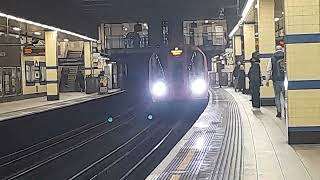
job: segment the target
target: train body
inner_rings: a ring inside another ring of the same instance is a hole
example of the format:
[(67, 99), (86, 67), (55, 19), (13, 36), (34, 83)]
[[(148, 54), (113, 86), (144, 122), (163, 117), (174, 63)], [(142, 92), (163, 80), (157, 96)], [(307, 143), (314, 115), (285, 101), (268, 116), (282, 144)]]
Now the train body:
[(207, 60), (205, 55), (200, 48), (193, 46), (183, 46), (185, 47), (165, 48), (160, 49), (156, 52), (154, 52), (149, 61), (149, 88), (153, 101), (172, 101), (183, 100), (206, 99), (208, 96), (208, 75)]

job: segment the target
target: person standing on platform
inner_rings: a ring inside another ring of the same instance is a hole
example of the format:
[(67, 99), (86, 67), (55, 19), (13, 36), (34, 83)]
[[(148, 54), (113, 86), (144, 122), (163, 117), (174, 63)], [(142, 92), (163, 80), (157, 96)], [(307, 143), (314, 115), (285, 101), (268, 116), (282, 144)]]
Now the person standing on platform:
[(267, 67), (266, 86), (269, 86), (269, 80), (272, 79), (273, 83), (275, 98), (275, 102), (277, 110), (277, 114), (276, 117), (281, 118), (282, 107), (281, 102), (281, 93), (284, 99), (285, 95), (285, 90), (284, 86), (285, 74), (285, 65), (284, 54), (283, 50), (281, 46), (276, 46), (276, 51), (269, 62)]
[(248, 75), (249, 75), (250, 83), (251, 90), (252, 102), (253, 111), (260, 111), (261, 104), (260, 99), (260, 94), (261, 78), (260, 59), (256, 56), (253, 55), (253, 58), (251, 59), (252, 65), (250, 68)]
[(237, 89), (243, 93), (246, 93), (244, 92), (245, 88), (245, 79), (246, 75), (245, 74), (245, 70), (244, 65), (240, 65), (239, 69), (238, 80)]
[(237, 91), (238, 79), (239, 71), (241, 63), (242, 62), (238, 61), (237, 62), (233, 71), (233, 73), (232, 73), (234, 78), (233, 83), (235, 91), (236, 93)]

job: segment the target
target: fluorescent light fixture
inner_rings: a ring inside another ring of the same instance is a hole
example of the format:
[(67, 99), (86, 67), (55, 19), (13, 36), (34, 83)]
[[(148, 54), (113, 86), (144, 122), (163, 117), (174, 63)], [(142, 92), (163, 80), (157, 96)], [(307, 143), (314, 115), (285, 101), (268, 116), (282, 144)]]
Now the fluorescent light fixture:
[(15, 20), (19, 22), (25, 23), (37, 26), (42, 27), (42, 28), (54, 31), (56, 31), (70, 35), (75, 36), (82, 39), (90, 41), (92, 41), (96, 42), (97, 40), (80, 34), (65, 30), (51, 26), (42, 24), (40, 23), (35, 22), (21, 18), (6, 14), (0, 12), (0, 17), (4, 17), (10, 19)]
[(280, 19), (281, 18), (275, 18), (275, 22), (278, 22)]
[(252, 6), (254, 2), (254, 0), (248, 0), (246, 5), (242, 13), (242, 20), (244, 20), (247, 16), (249, 13)]
[(66, 42), (69, 42), (69, 39), (65, 39), (62, 41)]
[(234, 35), (238, 30), (240, 26), (240, 24), (243, 22), (239, 21), (238, 23), (233, 29), (230, 33), (229, 35), (230, 39), (233, 35), (234, 37)]
[(255, 0), (248, 0), (242, 13), (242, 17), (241, 18), (237, 24), (231, 32), (230, 31), (229, 37), (231, 38), (238, 30), (243, 21), (245, 21), (245, 20), (248, 15), (253, 4)]
[(41, 32), (35, 32), (32, 34), (39, 36), (41, 35)]
[(16, 27), (11, 28), (15, 31), (21, 31), (21, 28), (17, 27)]
[(208, 24), (209, 22), (209, 20), (205, 20), (205, 24)]

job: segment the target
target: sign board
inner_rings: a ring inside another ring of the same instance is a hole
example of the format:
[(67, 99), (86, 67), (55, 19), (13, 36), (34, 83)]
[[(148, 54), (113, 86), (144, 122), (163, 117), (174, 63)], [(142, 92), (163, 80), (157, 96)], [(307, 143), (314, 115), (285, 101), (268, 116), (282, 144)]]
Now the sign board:
[(174, 56), (179, 56), (184, 52), (182, 50), (177, 47), (173, 50), (171, 50), (171, 54)]
[(6, 52), (2, 51), (0, 53), (0, 57), (5, 57), (6, 56)]
[(23, 52), (24, 56), (45, 56), (45, 47), (40, 47), (32, 46), (28, 46), (30, 47), (25, 47), (23, 48)]
[(105, 76), (100, 76), (99, 79), (99, 94), (103, 94), (108, 93), (108, 78)]

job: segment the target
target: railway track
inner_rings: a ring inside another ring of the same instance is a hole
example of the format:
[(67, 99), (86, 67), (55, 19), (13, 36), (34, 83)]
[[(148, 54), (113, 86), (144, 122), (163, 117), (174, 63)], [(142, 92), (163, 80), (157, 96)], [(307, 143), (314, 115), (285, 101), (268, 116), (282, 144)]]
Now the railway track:
[(67, 153), (71, 152), (75, 149), (85, 145), (98, 138), (114, 130), (127, 123), (134, 118), (132, 112), (134, 108), (129, 108), (125, 113), (115, 116), (114, 119), (115, 123), (109, 125), (106, 122), (90, 123), (65, 133), (36, 144), (26, 148), (7, 155), (0, 158), (0, 179), (14, 179), (23, 176), (23, 175), (32, 171), (51, 161), (52, 161)]

